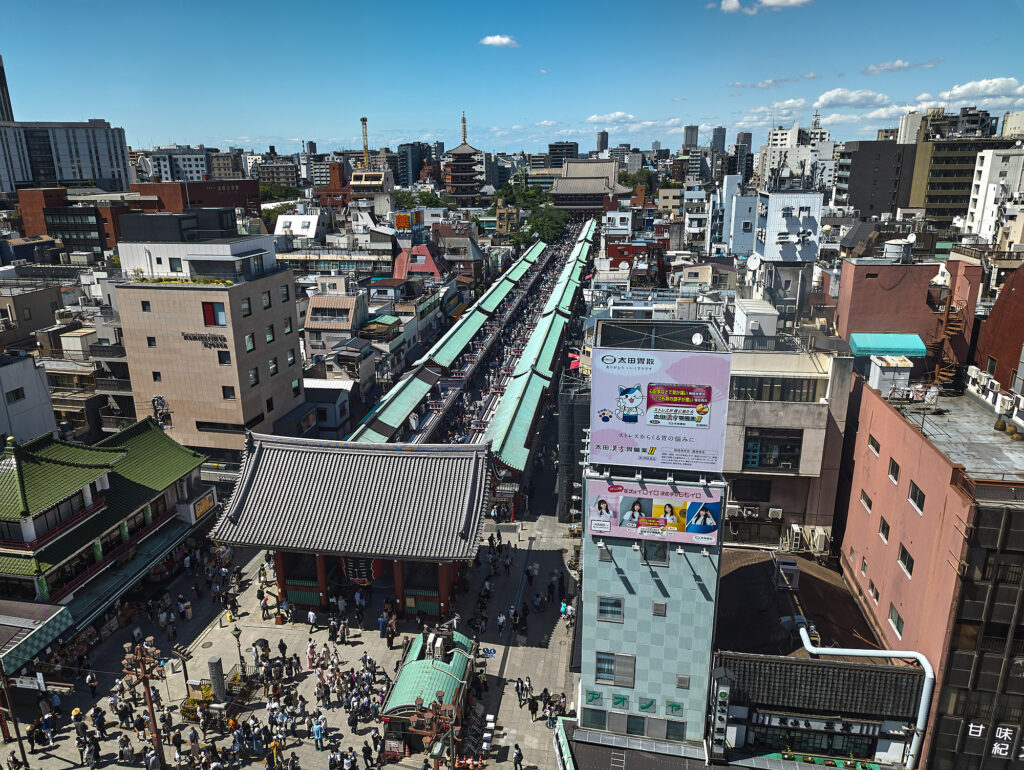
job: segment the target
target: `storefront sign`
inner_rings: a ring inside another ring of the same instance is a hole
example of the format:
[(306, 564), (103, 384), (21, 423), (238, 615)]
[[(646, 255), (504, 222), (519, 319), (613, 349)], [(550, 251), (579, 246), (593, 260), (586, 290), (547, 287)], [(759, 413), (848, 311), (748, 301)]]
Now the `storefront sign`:
[(683, 704), (669, 700), (666, 703), (666, 713), (670, 715), (675, 715), (679, 713), (684, 709)]
[(215, 491), (211, 490), (194, 502), (193, 507), (194, 518), (197, 520), (216, 505)]
[(717, 544), (721, 509), (722, 489), (706, 486), (595, 479), (587, 477), (586, 482), (587, 508), (587, 529), (593, 534), (639, 539), (664, 540), (674, 542), (707, 545)]
[(656, 700), (652, 698), (638, 697), (639, 711), (650, 712), (652, 713), (656, 711)]
[(612, 708), (629, 709), (629, 699), (627, 695), (613, 694), (612, 697)]
[(187, 341), (197, 341), (202, 343), (205, 348), (227, 349), (228, 345), (226, 335), (202, 333), (181, 332), (183, 339)]
[(586, 690), (585, 696), (587, 705), (600, 705), (603, 697), (602, 693), (598, 691)]
[[(990, 755), (993, 757), (1004, 758), (1009, 758), (1017, 736), (1018, 727), (1010, 725), (997, 725), (994, 730), (993, 740), (990, 749)], [(1022, 751), (1019, 747), (1017, 759), (1019, 759)]]
[(723, 464), (730, 370), (729, 354), (706, 352), (595, 348), (593, 354), (590, 458), (593, 463), (640, 467), (721, 472)]

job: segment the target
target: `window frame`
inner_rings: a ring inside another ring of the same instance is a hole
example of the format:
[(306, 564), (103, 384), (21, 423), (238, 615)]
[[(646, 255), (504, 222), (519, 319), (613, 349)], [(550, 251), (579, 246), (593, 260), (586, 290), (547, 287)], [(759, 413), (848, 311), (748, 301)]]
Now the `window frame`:
[(223, 302), (204, 301), (201, 303), (204, 326), (222, 328), (227, 326), (226, 313), (226, 308)]
[(222, 385), (222, 400), (237, 400), (237, 394), (234, 386)]
[[(595, 682), (612, 685), (618, 687), (631, 688), (635, 687), (636, 661), (636, 656), (630, 654), (600, 651), (595, 651)], [(597, 663), (602, 656), (611, 656), (611, 677), (601, 678), (602, 666)], [(628, 666), (629, 674), (624, 672)]]
[(863, 488), (860, 491), (860, 496), (859, 501), (862, 506), (870, 515), (872, 511), (873, 501)]
[[(641, 564), (648, 566), (669, 566), (669, 550), (667, 541), (653, 540), (641, 540), (640, 547)], [(664, 560), (659, 562), (648, 557), (648, 546), (664, 548)]]
[(272, 306), (272, 301), (271, 292), (267, 290), (261, 293), (261, 303), (264, 310), (270, 309)]
[[(898, 462), (896, 462), (894, 458), (890, 456), (887, 474), (888, 479), (895, 485), (898, 485), (900, 473), (900, 466)], [(895, 475), (893, 472), (895, 467)]]
[(914, 559), (912, 555), (903, 543), (899, 542), (898, 563), (909, 579), (912, 578), (912, 575), (914, 567)]
[[(607, 622), (624, 623), (624, 599), (620, 597), (598, 595), (597, 600), (597, 620), (603, 622)], [(607, 602), (614, 603), (610, 606), (614, 607), (617, 603), (618, 610), (617, 614), (613, 613), (603, 612), (602, 602)]]
[[(888, 544), (891, 534), (891, 526), (884, 516), (880, 516), (879, 528), (878, 529), (878, 534), (884, 543)], [(884, 528), (884, 534), (882, 533)]]
[(897, 636), (897, 637), (902, 639), (905, 626), (905, 622), (893, 603), (891, 601), (887, 619)]
[(248, 371), (248, 378), (250, 387), (255, 387), (259, 385), (259, 374), (258, 367), (251, 367)]
[(252, 312), (251, 303), (251, 299), (248, 297), (242, 297), (240, 303), (241, 301), (241, 317), (246, 317), (251, 316)]
[(868, 436), (868, 447), (871, 452), (876, 456), (880, 456), (880, 443), (873, 435), (869, 433)]
[[(924, 511), (924, 504), (926, 500), (926, 495), (911, 478), (908, 494), (908, 501), (919, 514), (923, 515)], [(920, 495), (921, 499), (920, 505), (915, 499), (915, 491)]]
[[(218, 365), (223, 366), (230, 366), (232, 362), (231, 361), (231, 355), (230, 351), (224, 350), (217, 350), (218, 358)], [(223, 359), (226, 355), (226, 360)]]
[(249, 332), (244, 337), (244, 343), (246, 352), (253, 352), (255, 349), (255, 336), (253, 332)]

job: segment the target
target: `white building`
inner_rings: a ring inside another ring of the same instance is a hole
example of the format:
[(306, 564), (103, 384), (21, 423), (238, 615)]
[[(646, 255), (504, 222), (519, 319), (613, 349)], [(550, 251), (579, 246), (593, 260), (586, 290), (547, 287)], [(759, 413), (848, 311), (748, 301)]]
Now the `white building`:
[(723, 237), (727, 237), (728, 253), (740, 257), (747, 257), (754, 251), (754, 244), (755, 207), (757, 202), (757, 197), (753, 195), (740, 195), (736, 194), (728, 203), (731, 207), (728, 230), (723, 230)]
[(0, 123), (0, 192), (11, 193), (19, 187), (71, 185), (84, 182), (110, 190), (125, 190), (129, 184), (128, 153), (123, 129), (111, 126), (107, 121), (93, 119), (86, 122), (16, 122)]
[(329, 224), (329, 217), (323, 209), (315, 208), (306, 208), (304, 204), (299, 204), (297, 214), (281, 214), (276, 221), (275, 236), (285, 236), (291, 239), (295, 248), (309, 248), (317, 244), (324, 245)]
[(28, 355), (5, 355), (0, 356), (0, 389), (5, 397), (0, 402), (0, 432), (5, 437), (13, 437), (19, 444), (48, 433), (53, 434), (57, 428), (44, 365), (36, 363), (36, 359)]
[(1004, 137), (1024, 137), (1024, 111), (1017, 111), (1004, 113), (1001, 135)]
[(239, 281), (250, 280), (273, 270), (276, 265), (276, 235), (254, 235), (222, 240), (194, 242), (120, 242), (118, 249), (123, 273), (129, 276), (137, 273), (149, 277), (162, 277), (183, 279), (237, 276)]
[(1024, 201), (1024, 148), (1016, 147), (1008, 149), (980, 151), (977, 156), (969, 206), (963, 231), (980, 237), (990, 244), (995, 242), (1002, 222), (1001, 209), (1004, 203)]
[(154, 146), (150, 154), (150, 160), (152, 167), (152, 175), (160, 177), (162, 181), (202, 181), (210, 175), (209, 168), (209, 151), (202, 145), (195, 147), (183, 145)]

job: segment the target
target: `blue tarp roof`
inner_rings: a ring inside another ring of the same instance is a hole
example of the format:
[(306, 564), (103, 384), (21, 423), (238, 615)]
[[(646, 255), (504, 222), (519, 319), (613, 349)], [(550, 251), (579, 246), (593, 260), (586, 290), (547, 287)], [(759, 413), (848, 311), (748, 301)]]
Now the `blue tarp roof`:
[(919, 336), (915, 334), (867, 333), (855, 333), (850, 335), (849, 342), (851, 351), (854, 356), (889, 355), (901, 355), (909, 357), (923, 357), (927, 354), (925, 345)]

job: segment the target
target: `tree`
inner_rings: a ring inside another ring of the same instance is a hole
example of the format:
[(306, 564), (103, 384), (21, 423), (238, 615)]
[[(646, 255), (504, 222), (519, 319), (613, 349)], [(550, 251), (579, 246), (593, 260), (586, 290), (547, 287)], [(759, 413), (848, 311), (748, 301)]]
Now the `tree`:
[(412, 191), (401, 189), (396, 189), (394, 193), (395, 201), (395, 208), (400, 211), (415, 208), (417, 204), (415, 195)]
[(290, 203), (286, 203), (281, 205), (267, 209), (262, 210), (261, 215), (270, 232), (274, 231), (278, 217), (283, 214), (292, 212), (295, 207)]
[(288, 186), (274, 184), (270, 183), (260, 182), (259, 184), (260, 198), (262, 202), (270, 202), (288, 200), (294, 200), (300, 197), (300, 192), (297, 188)]
[(430, 208), (449, 208), (449, 204), (436, 194), (429, 190), (419, 190), (416, 194), (416, 201), (419, 206)]
[(631, 174), (620, 170), (619, 179), (620, 184), (626, 185), (634, 189), (639, 185), (644, 185), (649, 195), (654, 196), (657, 191), (657, 176), (650, 169), (640, 168), (637, 173)]
[(568, 213), (552, 206), (543, 206), (532, 210), (525, 225), (521, 228), (521, 232), (530, 235), (537, 233), (540, 239), (547, 243), (552, 243), (560, 237), (564, 230), (569, 217)]

